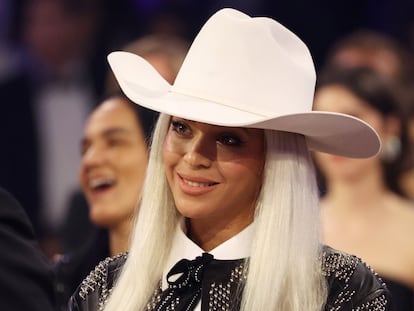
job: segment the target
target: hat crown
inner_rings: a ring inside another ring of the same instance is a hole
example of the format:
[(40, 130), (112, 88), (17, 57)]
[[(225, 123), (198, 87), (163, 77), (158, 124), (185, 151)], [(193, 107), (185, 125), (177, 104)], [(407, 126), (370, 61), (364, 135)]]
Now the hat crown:
[(312, 111), (312, 107), (316, 75), (311, 55), (307, 47), (296, 35), (274, 20), (266, 17), (251, 17), (233, 9), (222, 9), (212, 16), (201, 29), (190, 48), (173, 86), (171, 91), (204, 99), (267, 117), (282, 115), (289, 113), (300, 113)]

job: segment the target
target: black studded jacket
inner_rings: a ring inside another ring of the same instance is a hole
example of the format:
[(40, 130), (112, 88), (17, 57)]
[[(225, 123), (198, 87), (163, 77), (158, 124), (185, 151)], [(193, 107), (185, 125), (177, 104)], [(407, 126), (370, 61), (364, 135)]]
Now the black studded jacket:
[[(323, 273), (326, 277), (328, 285), (328, 296), (324, 311), (332, 311), (336, 310), (345, 311), (392, 311), (390, 293), (381, 279), (376, 273), (357, 257), (340, 252), (325, 245), (322, 256)], [(99, 311), (103, 309), (112, 288), (113, 282), (126, 259), (127, 254), (122, 254), (115, 257), (108, 258), (99, 264), (82, 283), (71, 298), (69, 304), (69, 311)], [(202, 310), (231, 310), (226, 302), (229, 298), (217, 288), (224, 287), (228, 289), (227, 293), (231, 296), (236, 292), (237, 286), (234, 276), (239, 275), (243, 269), (243, 260), (224, 263), (233, 269), (227, 268), (222, 280), (203, 285), (202, 296)], [(180, 310), (180, 304), (173, 300), (168, 301), (168, 296), (159, 289), (148, 303), (146, 311), (161, 310)], [(159, 308), (160, 304), (164, 304), (165, 308)]]

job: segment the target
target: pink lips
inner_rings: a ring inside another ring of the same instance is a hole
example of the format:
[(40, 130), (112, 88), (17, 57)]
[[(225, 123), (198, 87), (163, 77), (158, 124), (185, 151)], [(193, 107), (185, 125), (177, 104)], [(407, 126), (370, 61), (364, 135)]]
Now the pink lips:
[(197, 178), (192, 178), (188, 176), (185, 176), (177, 174), (178, 178), (178, 183), (180, 188), (183, 193), (190, 195), (200, 195), (205, 194), (215, 189), (216, 185), (218, 185), (219, 184), (210, 180), (209, 180)]

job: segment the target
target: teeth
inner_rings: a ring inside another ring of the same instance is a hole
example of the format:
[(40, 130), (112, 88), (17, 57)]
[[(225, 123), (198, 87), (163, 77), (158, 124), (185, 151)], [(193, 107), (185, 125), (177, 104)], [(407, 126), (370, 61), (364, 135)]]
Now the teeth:
[(90, 180), (89, 185), (92, 188), (96, 188), (102, 186), (106, 186), (111, 185), (115, 182), (112, 179), (108, 178), (98, 178)]
[(184, 179), (183, 178), (184, 183), (193, 187), (207, 187), (212, 185), (215, 183), (205, 183), (195, 182)]

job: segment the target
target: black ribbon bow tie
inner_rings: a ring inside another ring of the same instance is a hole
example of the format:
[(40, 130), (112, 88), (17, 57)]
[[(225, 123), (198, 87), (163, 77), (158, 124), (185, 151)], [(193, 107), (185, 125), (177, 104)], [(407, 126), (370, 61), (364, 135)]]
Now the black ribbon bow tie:
[(245, 265), (245, 258), (228, 260), (221, 260), (215, 259), (210, 253), (204, 253), (193, 260), (182, 259), (173, 266), (166, 276), (168, 287), (164, 290), (161, 289), (154, 294), (147, 306), (147, 311), (193, 311), (201, 299), (201, 310), (240, 310), (241, 294), (243, 290), (244, 280), (246, 274)]
[[(173, 266), (167, 275), (167, 280), (170, 289), (182, 290), (186, 289), (190, 287), (198, 286), (201, 282), (204, 269), (204, 266), (213, 260), (214, 256), (208, 253), (203, 253), (202, 256), (198, 256), (193, 260), (182, 259)], [(176, 280), (172, 280), (174, 275), (177, 277)]]
[(201, 291), (204, 268), (213, 260), (214, 256), (208, 253), (203, 253), (202, 255), (197, 257), (193, 260), (182, 259), (173, 266), (167, 275), (168, 289), (163, 292), (161, 299), (162, 302), (157, 310), (159, 311), (170, 310), (171, 306), (175, 310), (187, 310), (185, 311), (193, 310), (201, 298)]

